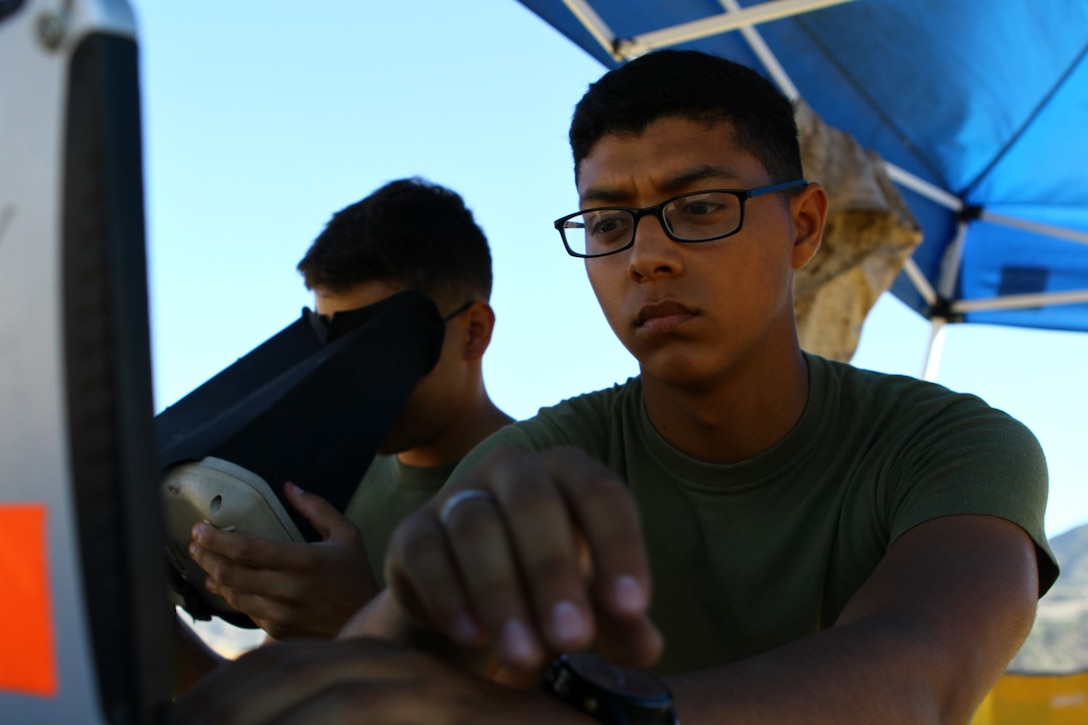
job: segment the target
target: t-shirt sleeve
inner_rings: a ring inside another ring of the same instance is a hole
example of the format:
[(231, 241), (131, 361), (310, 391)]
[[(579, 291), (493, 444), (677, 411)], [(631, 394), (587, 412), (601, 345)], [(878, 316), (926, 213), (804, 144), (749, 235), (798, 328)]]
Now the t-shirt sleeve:
[(515, 446), (526, 448), (532, 448), (527, 442), (526, 436), (513, 430), (521, 424), (515, 423), (506, 426), (482, 441), (465, 456), (450, 475), (445, 485), (447, 486), (463, 477), (465, 473), (472, 470), (491, 451), (502, 447)]
[(900, 472), (893, 496), (892, 541), (918, 524), (944, 516), (962, 514), (990, 515), (1010, 521), (1021, 527), (1034, 540), (1039, 566), (1040, 597), (1053, 584), (1058, 574), (1058, 566), (1045, 535), (1044, 518), (1048, 489), (1047, 467), (1043, 451), (1035, 436), (1021, 423), (973, 398), (965, 396), (923, 425), (894, 467)]

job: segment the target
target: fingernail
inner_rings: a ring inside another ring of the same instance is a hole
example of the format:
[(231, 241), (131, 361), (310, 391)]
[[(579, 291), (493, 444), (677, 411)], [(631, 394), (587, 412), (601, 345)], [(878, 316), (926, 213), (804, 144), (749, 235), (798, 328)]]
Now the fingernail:
[(293, 482), (287, 482), (286, 486), (287, 485), (293, 494), (300, 495), (304, 493), (303, 489), (302, 489)]
[(647, 595), (642, 585), (633, 576), (620, 576), (613, 585), (615, 603), (624, 613), (637, 614), (644, 611), (648, 603)]
[(585, 638), (588, 633), (587, 623), (578, 608), (572, 603), (568, 601), (561, 601), (553, 607), (552, 620), (552, 625), (555, 635), (564, 642), (576, 642)]
[(504, 625), (502, 633), (502, 647), (508, 658), (515, 663), (523, 663), (527, 665), (535, 664), (538, 657), (538, 649), (533, 638), (525, 624), (516, 619), (511, 619)]
[(464, 644), (472, 643), (477, 637), (479, 632), (472, 618), (463, 612), (459, 612), (452, 623), (451, 636), (457, 641)]
[(201, 522), (194, 525), (191, 530), (191, 536), (197, 541), (203, 543), (203, 538), (205, 534), (207, 527), (205, 523)]
[(190, 557), (195, 559), (197, 553), (199, 548), (199, 546), (195, 542), (188, 545), (188, 550)]

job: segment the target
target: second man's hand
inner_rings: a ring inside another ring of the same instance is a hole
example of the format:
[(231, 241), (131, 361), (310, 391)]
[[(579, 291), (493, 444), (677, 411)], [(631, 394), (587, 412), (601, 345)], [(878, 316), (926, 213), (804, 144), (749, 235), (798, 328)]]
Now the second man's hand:
[(370, 600), (377, 591), (359, 532), (356, 527), (321, 497), (308, 493), (290, 483), (285, 486), (287, 500), (308, 519), (322, 537), (322, 541), (311, 543), (280, 542), (219, 530), (205, 523), (194, 525), (190, 554), (207, 574), (206, 586), (276, 639), (299, 637), (334, 637), (352, 614)]

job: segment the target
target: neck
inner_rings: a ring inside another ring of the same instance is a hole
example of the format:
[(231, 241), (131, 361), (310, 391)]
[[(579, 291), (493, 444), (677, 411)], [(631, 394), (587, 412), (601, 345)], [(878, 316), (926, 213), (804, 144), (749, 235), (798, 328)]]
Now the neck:
[(648, 416), (658, 432), (673, 446), (696, 459), (711, 463), (732, 463), (749, 459), (768, 449), (785, 437), (801, 417), (808, 397), (808, 369), (801, 351), (798, 347), (792, 355), (780, 356), (778, 364), (768, 364), (763, 360), (748, 364), (742, 363), (722, 375), (722, 380), (694, 385), (677, 385), (643, 377), (642, 381)]
[(459, 408), (460, 412), (444, 426), (434, 437), (422, 444), (397, 454), (398, 460), (403, 464), (421, 467), (430, 467), (457, 463), (482, 440), (514, 420), (497, 407), (490, 399), (481, 381), (474, 388), (470, 398)]

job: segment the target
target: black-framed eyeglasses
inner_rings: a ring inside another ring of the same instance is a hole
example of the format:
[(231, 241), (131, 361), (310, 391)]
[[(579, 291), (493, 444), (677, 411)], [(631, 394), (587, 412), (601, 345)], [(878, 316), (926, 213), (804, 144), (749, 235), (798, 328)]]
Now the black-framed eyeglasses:
[(808, 184), (807, 180), (799, 179), (750, 189), (709, 189), (686, 193), (666, 200), (656, 205), (642, 208), (618, 207), (599, 207), (587, 209), (562, 217), (554, 222), (568, 253), (574, 257), (589, 258), (610, 255), (631, 248), (634, 244), (638, 221), (645, 216), (656, 216), (668, 237), (676, 242), (691, 243), (709, 242), (736, 234), (743, 226), (746, 201), (758, 196), (800, 187)]

